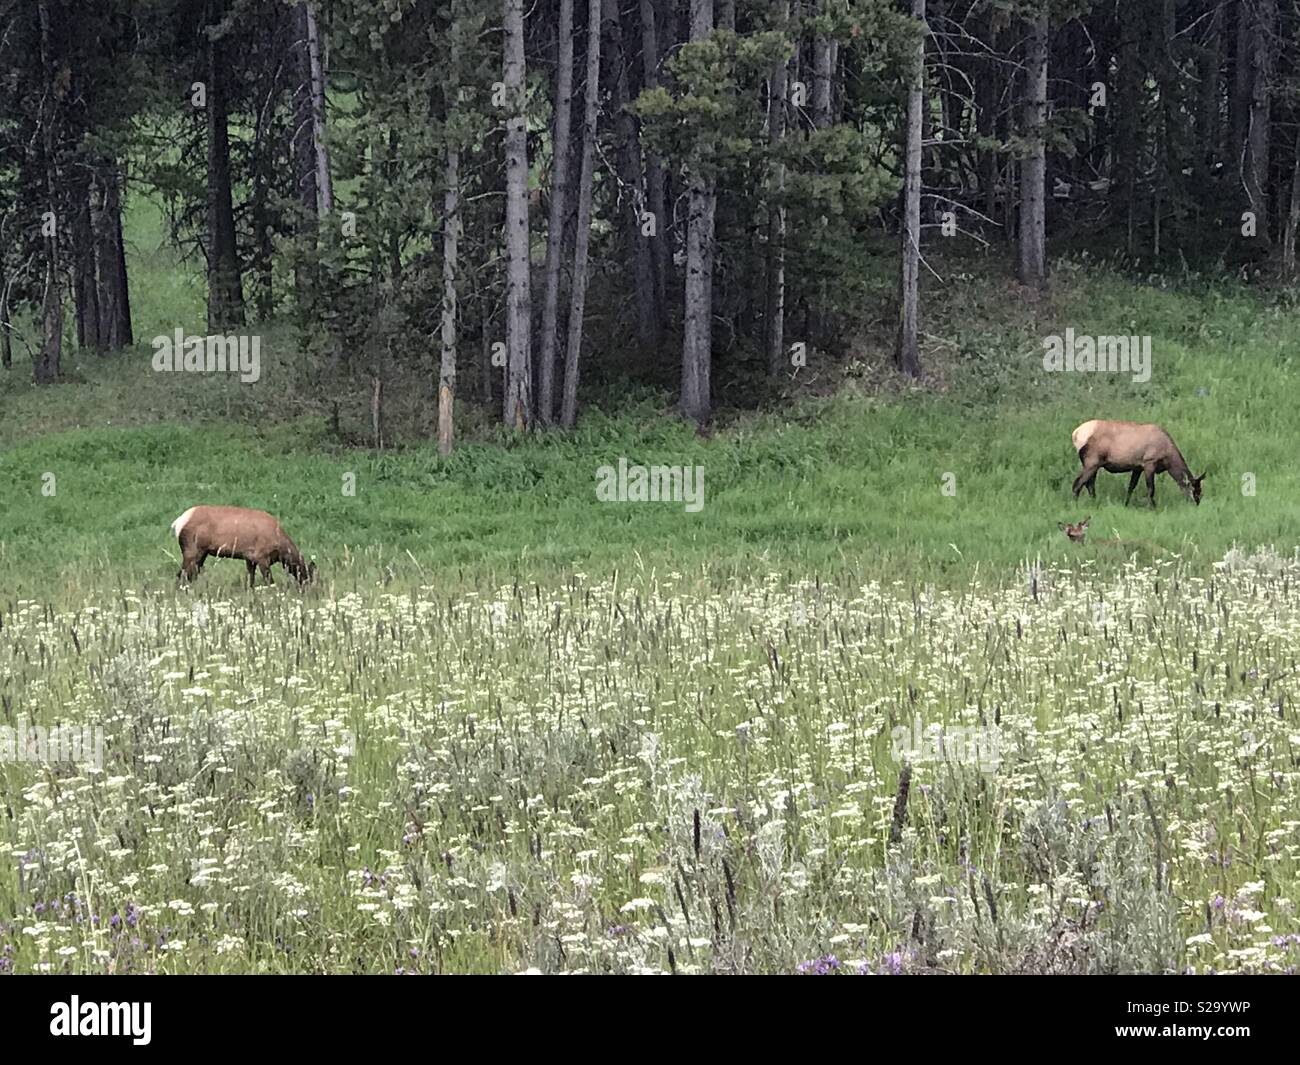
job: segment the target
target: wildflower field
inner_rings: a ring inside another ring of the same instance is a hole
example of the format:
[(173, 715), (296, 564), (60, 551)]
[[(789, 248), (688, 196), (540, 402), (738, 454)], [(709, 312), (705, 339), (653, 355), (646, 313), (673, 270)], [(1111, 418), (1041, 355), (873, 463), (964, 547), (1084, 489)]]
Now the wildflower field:
[(632, 972), (792, 973), (1294, 971), (1300, 952), (1300, 811), (1296, 698), (1300, 560), (1233, 551), (1216, 567), (1188, 568), (1178, 557), (1108, 570), (1031, 565), (992, 580), (942, 590), (850, 568), (822, 583), (754, 573), (747, 583), (667, 572), (439, 591), (434, 585), (240, 592), (223, 583), (112, 594), (67, 610), (29, 599), (3, 604), (0, 661), (6, 721), (102, 727), (102, 765), (0, 761), (0, 970), (15, 972)]

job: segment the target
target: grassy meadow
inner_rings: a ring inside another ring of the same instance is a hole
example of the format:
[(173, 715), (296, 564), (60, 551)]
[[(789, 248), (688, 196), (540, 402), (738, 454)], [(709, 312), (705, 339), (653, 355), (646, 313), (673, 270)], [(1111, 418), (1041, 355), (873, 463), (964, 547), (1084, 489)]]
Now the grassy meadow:
[[(887, 374), (888, 346), (868, 328), (856, 358), (808, 367), (758, 411), (724, 411), (706, 439), (665, 413), (671, 396), (629, 386), (617, 418), (589, 413), (574, 433), (513, 442), (474, 409), (449, 460), (416, 433), (382, 454), (359, 446), (365, 396), (331, 396), (310, 381), (288, 326), (265, 327), (259, 384), (151, 371), (149, 338), (179, 326), (202, 333), (202, 289), (162, 245), (159, 218), (141, 208), (130, 218), (137, 349), (114, 359), (69, 354), (66, 383), (36, 390), (21, 364), (0, 376), (0, 725), (101, 729), (101, 764), (0, 756), (0, 972), (1285, 972), (1300, 958), (1300, 727), (1296, 720), (1300, 496), (1294, 449), (1300, 314), (1263, 293), (1127, 277), (1087, 260), (1059, 263), (1051, 295), (1029, 304), (987, 264), (955, 262), (928, 299), (927, 388), (905, 389)], [(194, 587), (178, 591), (171, 519), (200, 501), (268, 508), (321, 567), (321, 582), (301, 593), (287, 577), (248, 592), (242, 564), (211, 559)], [(1100, 474), (1097, 500), (1071, 500), (1073, 426), (1095, 416), (1160, 421), (1206, 481), (1200, 508), (1160, 477), (1157, 508), (1123, 505), (1126, 477)], [(1041, 338), (1065, 331), (1152, 335), (1152, 380), (1043, 372)], [(703, 467), (705, 505), (599, 502), (595, 471), (618, 461)], [(428, 428), (435, 409), (427, 366), (393, 391), (402, 424)], [(1089, 514), (1092, 541), (1074, 546), (1056, 526)]]

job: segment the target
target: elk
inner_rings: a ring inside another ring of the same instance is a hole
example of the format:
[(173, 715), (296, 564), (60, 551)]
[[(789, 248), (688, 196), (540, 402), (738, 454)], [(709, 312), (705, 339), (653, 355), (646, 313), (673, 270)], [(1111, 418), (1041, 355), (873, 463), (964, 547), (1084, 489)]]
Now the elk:
[(1145, 474), (1150, 503), (1155, 507), (1155, 476), (1167, 471), (1192, 502), (1199, 506), (1204, 475), (1193, 477), (1181, 453), (1168, 433), (1158, 425), (1093, 419), (1080, 425), (1072, 432), (1072, 441), (1083, 467), (1071, 486), (1076, 500), (1083, 488), (1095, 499), (1094, 481), (1100, 469), (1115, 473), (1131, 472), (1125, 503), (1127, 507), (1141, 475)]
[[(1148, 540), (1103, 539), (1091, 541), (1095, 545), (1125, 548), (1146, 548), (1162, 554), (1168, 553), (1163, 547)], [(1086, 539), (1091, 517), (1090, 515), (1078, 523), (1057, 522), (1058, 526), (1072, 543), (1084, 544)]]
[(170, 526), (182, 551), (182, 565), (177, 579), (188, 583), (197, 576), (207, 557), (238, 558), (246, 562), (250, 588), (255, 586), (257, 572), (260, 571), (266, 583), (272, 584), (271, 566), (278, 562), (296, 578), (300, 585), (313, 580), (316, 574), (316, 563), (305, 561), (297, 546), (283, 531), (277, 519), (265, 511), (226, 506), (201, 505), (192, 507), (179, 516)]
[(1058, 526), (1072, 542), (1083, 543), (1086, 537), (1087, 529), (1090, 522), (1090, 515), (1082, 521), (1074, 524), (1070, 524), (1065, 522), (1058, 522)]

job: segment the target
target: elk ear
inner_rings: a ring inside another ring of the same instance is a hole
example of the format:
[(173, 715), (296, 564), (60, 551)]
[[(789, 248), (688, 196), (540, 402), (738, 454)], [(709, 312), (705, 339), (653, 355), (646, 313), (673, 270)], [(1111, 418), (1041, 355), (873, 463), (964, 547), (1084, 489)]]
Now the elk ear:
[(1090, 515), (1083, 520), (1079, 527), (1086, 529), (1090, 522)]
[(1064, 522), (1058, 522), (1058, 528), (1062, 530), (1067, 530), (1069, 526)]

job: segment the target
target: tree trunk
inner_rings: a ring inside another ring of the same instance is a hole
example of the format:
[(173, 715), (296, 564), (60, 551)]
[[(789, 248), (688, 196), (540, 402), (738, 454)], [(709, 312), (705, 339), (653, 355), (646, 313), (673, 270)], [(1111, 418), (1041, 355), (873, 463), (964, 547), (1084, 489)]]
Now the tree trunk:
[[(206, 104), (208, 136), (207, 209), (208, 309), (208, 333), (220, 333), (229, 326), (242, 326), (244, 319), (242, 285), (236, 240), (231, 183), (226, 101), (224, 84), (226, 67), (221, 39), (210, 39), (207, 48), (208, 81), (206, 88)], [(209, 7), (208, 25), (218, 23), (224, 14), (220, 0), (213, 0)]]
[(573, 279), (569, 315), (561, 416), (561, 423), (567, 430), (575, 424), (585, 303), (588, 280), (588, 257), (592, 210), (595, 145), (599, 108), (601, 0), (588, 0), (589, 12), (588, 16), (587, 55), (581, 171), (579, 180)]
[[(646, 184), (648, 208), (654, 219), (654, 234), (650, 241), (651, 259), (653, 267), (656, 313), (661, 326), (667, 321), (667, 281), (671, 266), (669, 252), (668, 221), (666, 211), (666, 189), (664, 165), (659, 157), (651, 153), (647, 155)], [(643, 81), (646, 90), (657, 86), (660, 54), (656, 20), (656, 0), (640, 0), (642, 39)]]
[(316, 17), (311, 3), (303, 3), (304, 13), (303, 19), (306, 35), (310, 82), (312, 126), (312, 147), (315, 157), (315, 187), (317, 198), (317, 213), (320, 218), (331, 214), (333, 207), (333, 193), (326, 135), (325, 99), (326, 87), (323, 58)]
[(76, 210), (73, 216), (73, 289), (78, 349), (102, 351), (99, 333), (98, 287), (96, 278), (95, 243), (92, 222), (94, 211), (92, 200), (95, 195), (94, 180), (79, 181), (76, 193)]
[(1029, 146), (1021, 165), (1018, 275), (1022, 284), (1041, 288), (1046, 282), (1045, 230), (1045, 149), (1044, 132), (1047, 98), (1048, 17), (1045, 1), (1028, 24), (1028, 45), (1024, 94), (1024, 134)]
[[(975, 78), (977, 134), (991, 141), (997, 137), (997, 110), (1000, 105), (998, 88), (1002, 81), (1001, 69), (997, 61), (998, 47), (998, 29), (994, 16), (990, 14), (984, 24), (989, 54), (977, 65)], [(997, 187), (1000, 167), (1000, 159), (997, 150), (991, 146), (980, 149), (980, 182), (984, 200), (983, 212), (989, 220), (995, 218)]]
[[(460, 223), (459, 206), (459, 150), (456, 141), (450, 140), (447, 147), (444, 175), (445, 185), (443, 212), (443, 245), (440, 370), (438, 396), (438, 442), (440, 455), (449, 455), (453, 447), (457, 336), (457, 292), (458, 246)], [(452, 99), (456, 96), (453, 86)]]
[(625, 198), (622, 212), (625, 249), (632, 261), (635, 305), (637, 309), (638, 335), (641, 343), (654, 347), (660, 339), (660, 327), (655, 300), (651, 254), (647, 238), (642, 235), (640, 215), (645, 203), (642, 175), (641, 151), (636, 118), (625, 108), (629, 100), (626, 54), (619, 0), (602, 0), (603, 26), (609, 37), (605, 51), (607, 68), (612, 72), (610, 108), (616, 130), (617, 152), (621, 198)]
[(530, 429), (533, 411), (530, 323), (530, 261), (528, 171), (526, 132), (526, 110), (523, 0), (504, 0), (504, 32), (503, 79), (510, 112), (506, 125), (505, 144), (506, 166), (506, 229), (507, 253), (506, 319), (507, 374), (503, 414), (504, 422), (519, 431)]
[[(774, 376), (783, 372), (786, 365), (784, 333), (786, 211), (784, 201), (785, 165), (778, 159), (773, 165), (768, 207), (767, 261), (767, 283), (765, 321), (765, 344), (767, 352), (769, 373)], [(785, 135), (788, 86), (788, 59), (774, 64), (769, 77), (768, 131), (770, 146), (778, 152)], [(789, 19), (789, 0), (778, 0), (776, 11), (778, 24), (783, 28)]]
[(1296, 139), (1293, 162), (1289, 209), (1283, 236), (1282, 261), (1284, 278), (1293, 281), (1297, 279), (1297, 238), (1300, 231), (1300, 129), (1298, 129)]
[(554, 416), (554, 384), (557, 342), (559, 294), (569, 178), (574, 52), (573, 17), (573, 0), (559, 0), (558, 57), (553, 145), (552, 185), (549, 208), (545, 286), (540, 341), (537, 417), (541, 425), (550, 426)]
[(114, 350), (131, 345), (133, 341), (121, 219), (120, 176), (115, 162), (109, 161), (99, 168), (95, 178), (94, 210), (91, 219), (94, 241), (95, 270), (98, 278), (97, 310), (99, 343), (105, 350)]
[(7, 369), (12, 368), (12, 353), (11, 320), (9, 305), (9, 282), (5, 267), (3, 249), (0, 249), (0, 367)]
[(1270, 84), (1272, 73), (1272, 58), (1271, 40), (1276, 28), (1276, 0), (1254, 0), (1246, 6), (1250, 24), (1249, 44), (1250, 83), (1248, 128), (1243, 158), (1244, 162), (1243, 183), (1247, 199), (1256, 217), (1256, 233), (1264, 247), (1268, 247), (1271, 239), (1270, 215), (1268, 199), (1270, 136)]
[(929, 32), (925, 20), (925, 0), (911, 0), (911, 13), (920, 28), (912, 59), (907, 100), (906, 140), (898, 334), (896, 341), (896, 362), (900, 372), (915, 379), (922, 374), (918, 346), (919, 327), (920, 213), (925, 42)]
[[(834, 41), (818, 34), (813, 43), (813, 78), (812, 111), (814, 128), (821, 129), (830, 126), (831, 117), (832, 48)], [(826, 0), (821, 0), (818, 13), (825, 13)]]
[[(712, 250), (716, 196), (711, 178), (697, 173), (691, 177), (686, 255), (686, 276), (684, 302), (683, 356), (681, 390), (681, 409), (684, 416), (703, 427), (711, 416)], [(690, 0), (690, 41), (695, 42), (707, 38), (713, 30), (713, 0)]]
[(1197, 62), (1200, 85), (1198, 94), (1196, 134), (1199, 147), (1197, 169), (1202, 181), (1208, 180), (1213, 172), (1213, 164), (1220, 157), (1219, 140), (1220, 129), (1219, 106), (1219, 82), (1221, 59), (1221, 36), (1223, 20), (1223, 10), (1216, 6), (1210, 14), (1210, 22), (1206, 41), (1198, 54)]
[[(59, 254), (57, 218), (43, 219), (45, 278), (42, 305), (42, 342), (40, 348), (33, 352), (33, 375), (36, 383), (51, 383), (59, 378), (62, 348), (63, 309), (58, 266)], [(54, 126), (58, 119), (55, 86), (54, 61), (50, 37), (50, 18), (47, 0), (40, 0), (38, 14), (40, 26), (40, 43), (44, 90), (40, 116), (43, 174), (47, 204), (52, 213), (56, 202), (56, 190), (59, 184), (55, 154)]]
[(308, 4), (300, 3), (292, 11), (295, 86), (292, 99), (293, 113), (293, 130), (290, 140), (290, 156), (294, 165), (295, 186), (304, 217), (304, 225), (310, 228), (318, 215), (317, 156), (315, 141), (314, 98), (314, 78), (309, 42)]

